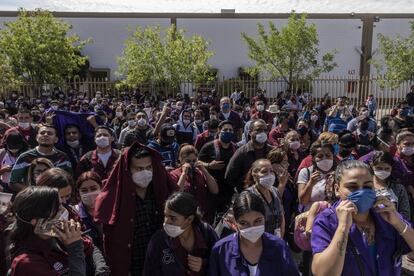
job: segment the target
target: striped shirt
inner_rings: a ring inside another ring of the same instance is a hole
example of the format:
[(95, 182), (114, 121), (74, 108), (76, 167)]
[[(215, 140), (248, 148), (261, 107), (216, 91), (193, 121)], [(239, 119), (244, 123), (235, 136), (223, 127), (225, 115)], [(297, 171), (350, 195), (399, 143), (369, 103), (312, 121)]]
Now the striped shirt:
[(55, 167), (60, 168), (66, 171), (72, 175), (72, 169), (71, 164), (69, 159), (65, 153), (54, 148), (52, 155), (45, 155), (39, 152), (36, 148), (27, 151), (21, 154), (17, 159), (15, 164), (12, 169), (10, 179), (10, 183), (23, 183), (28, 185), (27, 181), (28, 177), (28, 170), (33, 160), (40, 158), (47, 158), (53, 163)]

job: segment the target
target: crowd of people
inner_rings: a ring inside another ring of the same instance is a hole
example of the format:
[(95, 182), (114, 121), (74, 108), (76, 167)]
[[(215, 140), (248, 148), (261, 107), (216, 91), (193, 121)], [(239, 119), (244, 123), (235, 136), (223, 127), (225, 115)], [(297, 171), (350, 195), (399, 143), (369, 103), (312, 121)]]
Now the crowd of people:
[(400, 275), (402, 256), (414, 261), (414, 232), (411, 226), (414, 216), (414, 131), (413, 102), (400, 101), (390, 114), (377, 121), (375, 117), (377, 106), (374, 96), (370, 95), (364, 104), (355, 107), (347, 97), (332, 98), (326, 94), (318, 105), (308, 92), (280, 92), (275, 99), (268, 99), (264, 90), (249, 98), (240, 90), (220, 98), (214, 91), (200, 90), (193, 96), (142, 93), (134, 90), (123, 92), (117, 96), (99, 91), (92, 97), (74, 90), (64, 92), (57, 88), (52, 91), (44, 91), (35, 99), (14, 93), (0, 101), (0, 232), (0, 275), (24, 276), (29, 275), (113, 275), (117, 276), (160, 275)]

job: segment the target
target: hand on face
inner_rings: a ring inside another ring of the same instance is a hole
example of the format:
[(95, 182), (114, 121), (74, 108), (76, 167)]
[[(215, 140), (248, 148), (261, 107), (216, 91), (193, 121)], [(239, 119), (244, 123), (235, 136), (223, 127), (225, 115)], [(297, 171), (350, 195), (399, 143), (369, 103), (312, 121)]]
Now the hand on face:
[(386, 221), (392, 225), (397, 225), (400, 220), (401, 220), (399, 216), (398, 215), (395, 204), (388, 199), (387, 197), (382, 197), (382, 196), (377, 198), (375, 203), (374, 204), (374, 210)]

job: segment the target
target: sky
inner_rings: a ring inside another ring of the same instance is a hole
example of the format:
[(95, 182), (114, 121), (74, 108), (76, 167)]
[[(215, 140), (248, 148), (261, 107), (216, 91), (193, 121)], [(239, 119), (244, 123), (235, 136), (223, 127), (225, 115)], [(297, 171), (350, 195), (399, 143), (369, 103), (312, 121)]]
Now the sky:
[(27, 9), (41, 8), (53, 11), (82, 12), (151, 12), (155, 13), (166, 12), (201, 13), (220, 13), (221, 9), (235, 9), (237, 13), (288, 13), (294, 10), (297, 12), (320, 13), (414, 13), (414, 0), (225, 0), (154, 0), (150, 1), (146, 0), (124, 0), (120, 1), (108, 0), (6, 0), (0, 0), (0, 11), (15, 11), (20, 7)]

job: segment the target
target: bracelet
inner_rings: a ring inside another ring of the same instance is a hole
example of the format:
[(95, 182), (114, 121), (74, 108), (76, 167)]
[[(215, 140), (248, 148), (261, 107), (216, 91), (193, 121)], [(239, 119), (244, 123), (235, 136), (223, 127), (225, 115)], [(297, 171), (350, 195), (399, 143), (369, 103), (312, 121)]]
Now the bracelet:
[(399, 232), (399, 236), (400, 234), (401, 236), (405, 234), (408, 229), (408, 225), (409, 224), (405, 223), (405, 227), (402, 232)]

